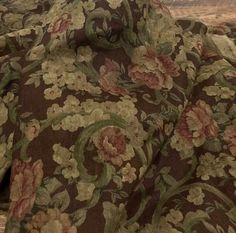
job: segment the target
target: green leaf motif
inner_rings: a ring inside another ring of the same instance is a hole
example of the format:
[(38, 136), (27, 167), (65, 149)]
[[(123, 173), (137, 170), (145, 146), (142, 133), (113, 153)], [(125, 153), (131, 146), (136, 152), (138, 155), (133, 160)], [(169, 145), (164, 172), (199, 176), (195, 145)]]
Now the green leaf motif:
[(202, 221), (203, 224), (208, 231), (210, 233), (218, 233), (215, 227), (209, 223), (205, 221)]
[(185, 217), (183, 224), (183, 229), (184, 227), (185, 232), (190, 232), (188, 233), (192, 232), (192, 227), (193, 229), (194, 225), (198, 224), (198, 223), (203, 221), (207, 219), (209, 219), (209, 215), (205, 212), (201, 210), (197, 210), (196, 212), (188, 212)]
[(124, 208), (124, 206), (120, 206), (118, 207), (113, 204), (109, 202), (104, 202), (103, 205), (103, 214), (105, 218), (106, 221), (104, 233), (114, 233), (119, 232), (119, 230), (126, 221), (127, 217), (127, 214)]
[(52, 199), (50, 203), (50, 205), (54, 205), (52, 206), (56, 207), (62, 211), (63, 211), (68, 208), (68, 207), (70, 203), (70, 197), (67, 190), (65, 190), (61, 192), (56, 194), (52, 197)]
[(55, 192), (58, 188), (62, 186), (61, 182), (59, 182), (56, 178), (53, 178), (45, 180), (44, 185), (45, 183), (45, 188), (47, 189), (49, 193), (51, 193)]
[(15, 220), (9, 220), (7, 223), (5, 231), (5, 233), (20, 233), (20, 222)]
[(204, 145), (204, 149), (205, 149), (211, 152), (220, 152), (222, 150), (222, 146), (220, 140), (218, 139), (209, 139), (211, 140), (207, 140)]
[(236, 222), (236, 207), (233, 208), (228, 212), (226, 214), (235, 224)]
[(74, 212), (72, 217), (73, 225), (77, 227), (78, 227), (83, 224), (86, 219), (87, 212), (88, 211), (84, 209), (80, 209)]
[(45, 206), (49, 204), (51, 200), (50, 194), (49, 193), (47, 189), (42, 187), (40, 187), (37, 192), (36, 197), (35, 203), (36, 205)]

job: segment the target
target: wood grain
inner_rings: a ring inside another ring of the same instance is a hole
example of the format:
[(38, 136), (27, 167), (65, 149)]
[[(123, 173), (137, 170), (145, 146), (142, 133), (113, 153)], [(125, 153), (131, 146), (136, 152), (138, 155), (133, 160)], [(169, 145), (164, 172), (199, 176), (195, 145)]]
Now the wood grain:
[(236, 23), (236, 0), (181, 0), (164, 0), (169, 7), (173, 15), (174, 16), (178, 18), (181, 17), (187, 17), (199, 19), (208, 24), (219, 24), (223, 22), (230, 22), (235, 21)]

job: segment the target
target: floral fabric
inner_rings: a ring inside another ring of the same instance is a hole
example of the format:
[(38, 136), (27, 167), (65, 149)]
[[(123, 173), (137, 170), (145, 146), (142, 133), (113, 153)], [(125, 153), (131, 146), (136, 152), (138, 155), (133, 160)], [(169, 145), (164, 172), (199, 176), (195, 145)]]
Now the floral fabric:
[[(174, 21), (167, 8), (158, 0), (106, 0), (102, 1), (60, 0), (27, 1), (17, 0), (3, 0), (0, 4), (0, 67), (0, 180), (4, 187), (7, 171), (11, 169), (8, 217), (5, 233), (75, 233), (79, 232), (118, 233), (192, 233), (197, 232), (236, 233), (236, 98), (236, 69), (233, 55), (224, 52), (224, 44), (218, 43), (214, 36), (208, 33), (208, 28), (200, 22), (185, 20)], [(7, 195), (3, 194), (1, 200), (5, 201)]]

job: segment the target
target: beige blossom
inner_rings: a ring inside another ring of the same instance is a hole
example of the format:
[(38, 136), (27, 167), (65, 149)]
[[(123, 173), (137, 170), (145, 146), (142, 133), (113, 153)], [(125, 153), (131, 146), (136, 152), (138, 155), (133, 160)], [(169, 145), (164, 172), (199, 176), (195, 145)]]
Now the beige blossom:
[(202, 188), (198, 186), (192, 188), (190, 188), (189, 193), (189, 195), (187, 196), (187, 200), (195, 205), (202, 205), (204, 200), (205, 195), (202, 191)]
[(59, 87), (58, 89), (58, 86), (54, 85), (53, 87), (45, 89), (44, 91), (44, 95), (45, 99), (50, 100), (54, 100), (60, 97), (61, 97), (62, 93), (62, 91)]
[(129, 163), (127, 163), (126, 166), (121, 169), (122, 177), (122, 181), (125, 182), (131, 183), (135, 180), (137, 179), (137, 175), (135, 174), (136, 170), (136, 168), (130, 166), (132, 165)]

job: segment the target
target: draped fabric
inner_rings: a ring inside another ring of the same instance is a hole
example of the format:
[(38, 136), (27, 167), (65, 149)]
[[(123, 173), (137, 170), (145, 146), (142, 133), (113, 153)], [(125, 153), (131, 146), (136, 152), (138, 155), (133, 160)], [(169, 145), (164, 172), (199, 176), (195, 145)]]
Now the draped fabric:
[[(6, 233), (173, 233), (236, 233), (236, 225), (236, 51), (233, 39), (233, 25), (225, 25), (220, 28), (209, 28), (201, 22), (185, 19), (176, 21), (170, 14), (168, 8), (158, 0), (17, 0), (3, 0), (0, 4), (0, 154), (1, 209), (8, 209)], [(10, 189), (8, 193), (8, 181), (10, 171)]]

